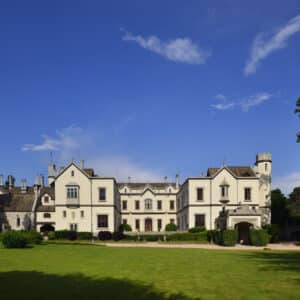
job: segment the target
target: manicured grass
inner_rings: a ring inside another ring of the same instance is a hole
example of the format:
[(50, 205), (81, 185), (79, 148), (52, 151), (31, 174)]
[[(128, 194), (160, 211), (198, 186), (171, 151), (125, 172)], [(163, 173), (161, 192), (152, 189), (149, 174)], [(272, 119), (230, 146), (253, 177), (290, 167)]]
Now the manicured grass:
[(28, 249), (8, 249), (0, 248), (0, 299), (46, 299), (70, 299), (75, 300), (80, 299), (165, 300), (222, 299), (300, 299), (300, 252), (258, 251), (233, 251), (190, 249), (128, 248), (115, 248), (81, 245), (59, 245), (52, 244), (38, 246)]

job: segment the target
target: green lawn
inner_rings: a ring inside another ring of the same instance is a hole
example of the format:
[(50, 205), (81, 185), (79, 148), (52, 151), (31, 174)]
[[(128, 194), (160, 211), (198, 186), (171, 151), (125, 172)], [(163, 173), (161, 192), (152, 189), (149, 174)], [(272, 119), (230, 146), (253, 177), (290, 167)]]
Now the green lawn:
[(80, 245), (42, 245), (29, 249), (6, 249), (0, 248), (0, 298), (5, 300), (12, 299), (49, 299), (53, 300), (66, 299), (78, 300), (93, 299), (173, 300), (214, 299), (300, 299), (300, 252), (250, 251), (231, 251), (188, 249), (114, 248)]

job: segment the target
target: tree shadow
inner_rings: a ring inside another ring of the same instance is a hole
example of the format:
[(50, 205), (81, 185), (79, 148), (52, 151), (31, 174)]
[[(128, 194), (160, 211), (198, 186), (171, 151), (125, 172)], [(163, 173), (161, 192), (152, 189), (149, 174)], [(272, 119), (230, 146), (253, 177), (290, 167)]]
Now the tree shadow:
[(259, 252), (255, 252), (247, 253), (247, 259), (251, 258), (257, 261), (261, 265), (260, 269), (264, 271), (284, 271), (297, 272), (300, 279), (300, 252), (271, 252), (269, 251)]
[(121, 279), (106, 278), (92, 279), (81, 274), (59, 275), (49, 274), (31, 271), (13, 271), (11, 272), (4, 272), (0, 273), (0, 291), (1, 299), (10, 300), (18, 299), (29, 300), (35, 300), (39, 299), (48, 300), (68, 299), (77, 300), (93, 299), (110, 300), (118, 299), (126, 300), (130, 299), (135, 300), (200, 300), (200, 298), (191, 298), (181, 294), (167, 294), (159, 291), (150, 285), (145, 285), (138, 283)]

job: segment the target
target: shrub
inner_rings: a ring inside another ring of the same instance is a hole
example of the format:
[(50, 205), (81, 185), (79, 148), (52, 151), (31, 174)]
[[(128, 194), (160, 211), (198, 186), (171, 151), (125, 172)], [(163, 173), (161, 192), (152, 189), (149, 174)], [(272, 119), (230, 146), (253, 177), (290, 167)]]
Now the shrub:
[(124, 236), (123, 232), (119, 231), (120, 232), (114, 232), (112, 235), (112, 239), (116, 241), (122, 240), (124, 237)]
[(222, 245), (225, 246), (235, 246), (238, 237), (237, 232), (236, 230), (223, 230), (222, 233)]
[(30, 242), (27, 234), (23, 232), (15, 231), (7, 231), (2, 234), (2, 242), (5, 248), (24, 248), (28, 246), (29, 242)]
[(139, 236), (137, 235), (123, 235), (123, 240), (132, 241), (138, 241), (139, 240)]
[(28, 240), (30, 244), (41, 244), (43, 241), (43, 237), (40, 233), (33, 230), (31, 231), (21, 231), (23, 232), (26, 237), (27, 235)]
[(205, 227), (203, 226), (198, 226), (194, 227), (190, 229), (189, 230), (190, 233), (197, 233), (201, 232), (206, 231)]
[(90, 240), (94, 237), (93, 236), (91, 232), (78, 232), (77, 235), (77, 239), (82, 240)]
[(270, 242), (273, 243), (278, 243), (280, 240), (280, 226), (276, 224), (267, 224), (269, 225), (265, 225), (263, 229), (267, 230), (268, 233), (270, 237)]
[(295, 244), (296, 246), (300, 246), (300, 242), (296, 242)]
[(222, 231), (218, 230), (211, 230), (207, 231), (207, 238), (209, 242), (213, 242), (213, 243), (218, 245), (222, 245)]
[(112, 233), (109, 231), (100, 231), (98, 234), (99, 241), (100, 240), (104, 241), (107, 240), (111, 240), (112, 238)]
[(169, 231), (167, 232), (172, 231), (177, 231), (177, 227), (176, 224), (172, 223), (168, 224), (167, 224), (165, 228), (165, 231)]
[(127, 232), (131, 232), (132, 230), (131, 226), (128, 224), (122, 224), (119, 226), (119, 230), (122, 232), (127, 231)]
[(55, 236), (55, 232), (51, 231), (48, 233), (48, 239), (51, 240), (55, 240), (56, 238)]
[(250, 229), (250, 239), (251, 245), (256, 246), (264, 246), (268, 244), (270, 240), (270, 236), (268, 234), (267, 230), (261, 229), (258, 230), (254, 229)]

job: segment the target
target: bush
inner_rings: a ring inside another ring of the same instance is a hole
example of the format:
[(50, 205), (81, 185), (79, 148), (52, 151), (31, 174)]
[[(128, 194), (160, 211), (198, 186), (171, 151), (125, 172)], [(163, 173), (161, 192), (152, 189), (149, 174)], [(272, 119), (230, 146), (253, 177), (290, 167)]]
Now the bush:
[(137, 235), (123, 235), (123, 240), (132, 241), (139, 241), (139, 236)]
[(118, 241), (123, 239), (124, 237), (124, 236), (123, 232), (119, 231), (120, 232), (115, 232), (112, 234), (112, 238), (114, 241)]
[(264, 246), (268, 244), (270, 240), (270, 237), (267, 231), (268, 230), (260, 229), (258, 230), (254, 229), (250, 229), (250, 239), (251, 245), (256, 246)]
[(172, 223), (168, 224), (167, 224), (165, 228), (165, 231), (169, 231), (167, 232), (172, 231), (177, 231), (177, 227), (176, 224)]
[(222, 245), (222, 231), (218, 230), (211, 230), (207, 231), (207, 238), (209, 242), (213, 242), (213, 243), (218, 245)]
[(222, 233), (222, 245), (225, 246), (235, 246), (237, 241), (238, 235), (236, 230), (223, 230)]
[(273, 243), (278, 243), (280, 240), (280, 226), (276, 224), (268, 224), (270, 225), (265, 225), (263, 229), (267, 230), (268, 233), (270, 237), (270, 242)]
[(189, 230), (190, 233), (197, 233), (201, 232), (206, 231), (205, 227), (203, 226), (198, 226), (194, 227), (190, 229)]
[(48, 233), (48, 240), (55, 240), (56, 239), (55, 234), (55, 232), (51, 231), (49, 232)]
[(295, 244), (296, 246), (300, 246), (300, 242), (296, 242)]
[(90, 240), (94, 237), (93, 236), (91, 232), (78, 232), (77, 235), (77, 239), (82, 240)]
[(100, 231), (98, 234), (98, 236), (99, 240), (103, 241), (107, 240), (111, 240), (112, 238), (112, 233), (109, 231)]
[(128, 224), (122, 224), (119, 226), (119, 230), (122, 232), (127, 231), (127, 232), (131, 232), (132, 230), (131, 226)]
[(30, 244), (41, 244), (43, 241), (43, 237), (40, 233), (33, 230), (31, 231), (23, 231), (21, 232), (25, 234), (23, 235), (26, 235)]
[(23, 232), (17, 231), (9, 231), (2, 233), (2, 242), (5, 248), (23, 248), (27, 247), (30, 242), (27, 234)]

